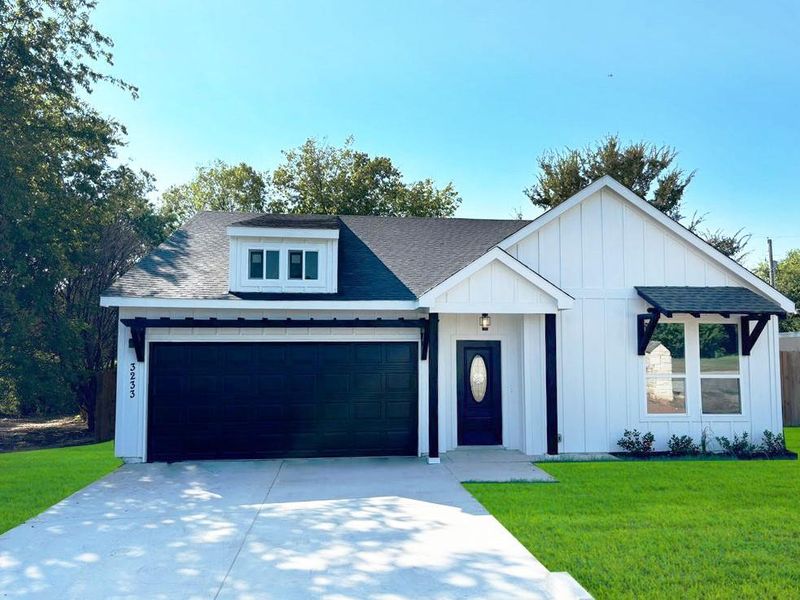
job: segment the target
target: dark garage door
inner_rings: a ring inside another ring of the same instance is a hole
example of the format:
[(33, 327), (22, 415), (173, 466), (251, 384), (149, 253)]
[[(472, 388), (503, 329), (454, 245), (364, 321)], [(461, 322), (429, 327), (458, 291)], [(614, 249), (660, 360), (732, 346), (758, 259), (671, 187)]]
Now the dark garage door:
[(417, 454), (417, 343), (231, 343), (152, 343), (150, 349), (148, 457), (149, 461), (206, 458), (303, 457), (324, 456), (409, 455)]

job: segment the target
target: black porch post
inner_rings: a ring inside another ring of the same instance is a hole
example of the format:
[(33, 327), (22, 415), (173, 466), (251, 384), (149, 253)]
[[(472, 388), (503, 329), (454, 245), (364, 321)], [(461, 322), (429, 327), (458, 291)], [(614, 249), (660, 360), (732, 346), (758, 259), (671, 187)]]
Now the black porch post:
[(438, 329), (439, 317), (438, 313), (429, 313), (429, 338), (428, 365), (428, 395), (429, 453), (429, 458), (430, 462), (439, 462), (439, 446), (438, 435), (439, 429), (438, 408)]
[(557, 366), (556, 335), (556, 314), (545, 314), (546, 387), (547, 453), (553, 455), (558, 454), (559, 436), (558, 432), (557, 389)]

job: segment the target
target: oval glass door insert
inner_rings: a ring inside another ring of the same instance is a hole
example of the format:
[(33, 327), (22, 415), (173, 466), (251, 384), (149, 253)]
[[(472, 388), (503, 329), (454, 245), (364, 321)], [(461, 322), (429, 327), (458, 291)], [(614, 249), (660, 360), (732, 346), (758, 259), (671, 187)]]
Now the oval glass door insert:
[(471, 361), (469, 375), (470, 386), (473, 398), (478, 403), (482, 402), (485, 396), (487, 389), (487, 371), (485, 361), (480, 355), (475, 355)]

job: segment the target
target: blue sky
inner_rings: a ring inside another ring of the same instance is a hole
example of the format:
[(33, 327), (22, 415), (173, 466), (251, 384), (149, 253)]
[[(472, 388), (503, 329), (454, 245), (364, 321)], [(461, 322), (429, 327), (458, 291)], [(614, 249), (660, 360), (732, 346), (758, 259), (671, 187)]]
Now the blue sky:
[(141, 96), (136, 102), (117, 90), (101, 87), (93, 94), (93, 105), (127, 125), (129, 136), (122, 158), (157, 175), (159, 189), (190, 179), (195, 166), (216, 159), (247, 162), (262, 170), (280, 162), (280, 152), (314, 136), (338, 145), (352, 133), (360, 150), (389, 156), (409, 179), (431, 177), (440, 184), (452, 181), (464, 200), (457, 216), (507, 218), (519, 207), (527, 218), (540, 214), (521, 192), (536, 179), (536, 157), (546, 149), (585, 145), (608, 133), (677, 147), (681, 167), (698, 172), (685, 197), (688, 211), (707, 212), (709, 226), (752, 232), (749, 265), (765, 256), (765, 236), (772, 235), (779, 258), (789, 248), (800, 247), (800, 195), (796, 188), (800, 156), (800, 2), (670, 2), (362, 1), (313, 2), (104, 0), (95, 14), (96, 25), (115, 40), (115, 74), (138, 86)]

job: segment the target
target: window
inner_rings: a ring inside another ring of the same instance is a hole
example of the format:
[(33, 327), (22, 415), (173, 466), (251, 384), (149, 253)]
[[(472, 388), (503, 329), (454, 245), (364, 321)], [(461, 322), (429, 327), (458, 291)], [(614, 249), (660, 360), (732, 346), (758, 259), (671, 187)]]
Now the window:
[(288, 260), (289, 278), (294, 280), (303, 278), (303, 252), (298, 250), (290, 250), (288, 253)]
[(250, 279), (263, 279), (263, 251), (259, 250), (249, 250), (249, 273), (248, 275)]
[(275, 280), (279, 279), (279, 274), (280, 254), (278, 250), (267, 250), (265, 253), (265, 278), (271, 280)]
[(305, 251), (305, 271), (304, 278), (307, 280), (314, 280), (318, 279), (318, 251)]
[(487, 389), (487, 385), (488, 381), (486, 365), (484, 359), (479, 355), (475, 355), (470, 364), (469, 378), (471, 391), (473, 398), (476, 403), (481, 403), (485, 396)]
[(261, 250), (251, 249), (248, 254), (249, 260), (248, 279), (262, 279), (275, 280), (279, 279), (279, 250)]
[(741, 414), (741, 407), (738, 328), (736, 324), (699, 324), (700, 369), (700, 381), (702, 412), (707, 415), (732, 414)]
[(309, 280), (317, 280), (319, 275), (318, 272), (319, 255), (318, 251), (311, 251), (291, 250), (288, 252), (289, 270), (289, 279), (294, 280), (298, 280), (302, 279)]
[(686, 414), (686, 384), (685, 329), (683, 323), (659, 323), (656, 328), (645, 353), (647, 401), (647, 413), (652, 414)]

